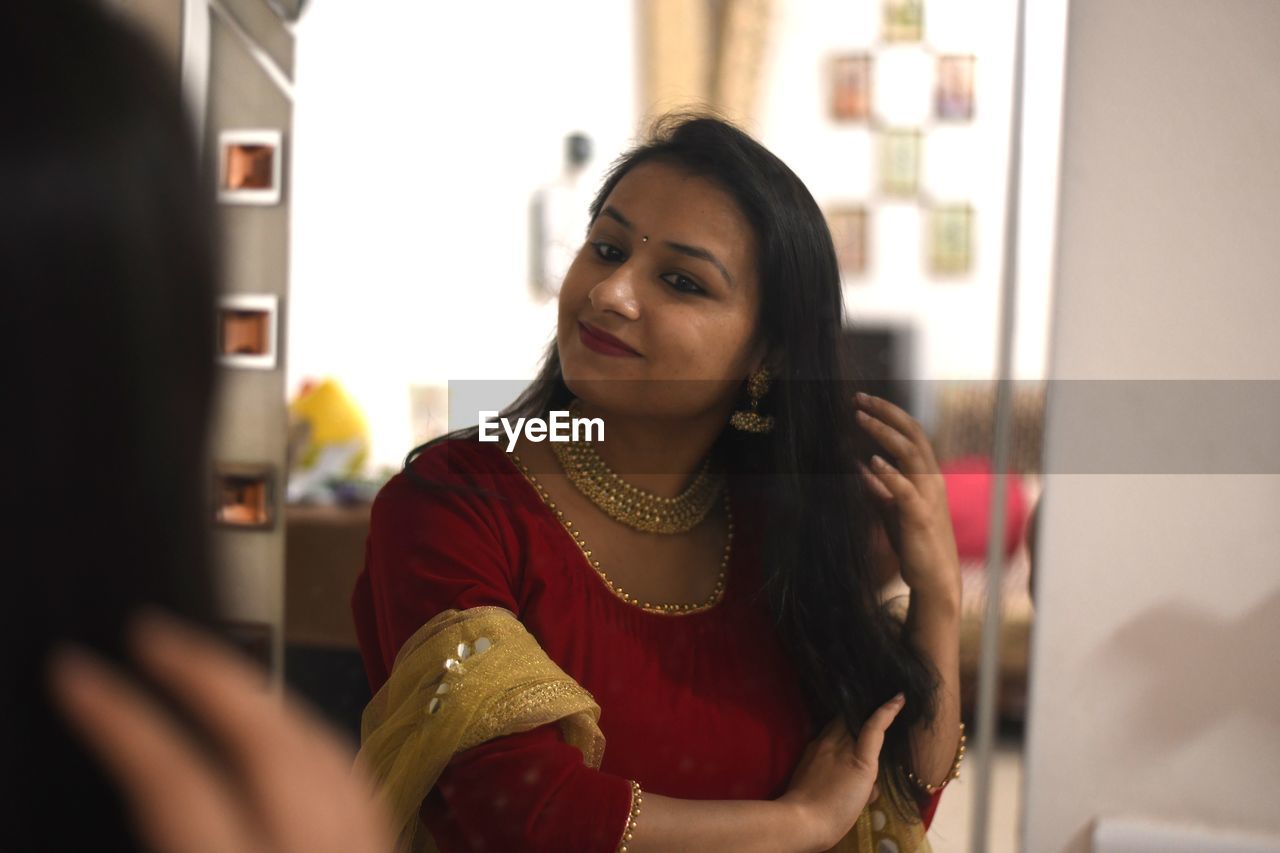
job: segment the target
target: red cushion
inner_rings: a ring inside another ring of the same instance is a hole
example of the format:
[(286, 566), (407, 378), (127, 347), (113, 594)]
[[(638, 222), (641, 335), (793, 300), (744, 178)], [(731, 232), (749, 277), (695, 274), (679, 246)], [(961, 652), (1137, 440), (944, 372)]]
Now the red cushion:
[[(994, 480), (990, 460), (980, 456), (965, 456), (949, 460), (939, 464), (946, 486), (948, 502), (959, 554), (962, 561), (986, 560), (990, 500)], [(1004, 550), (1006, 558), (1010, 557), (1019, 547), (1025, 532), (1027, 509), (1026, 498), (1020, 478), (1015, 474), (1008, 474), (1006, 489), (1006, 517), (1004, 535)]]

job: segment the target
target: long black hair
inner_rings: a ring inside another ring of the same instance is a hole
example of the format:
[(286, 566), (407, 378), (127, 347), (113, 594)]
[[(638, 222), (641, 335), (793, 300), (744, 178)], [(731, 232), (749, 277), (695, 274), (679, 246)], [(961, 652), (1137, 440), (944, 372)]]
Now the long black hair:
[[(0, 258), (6, 300), (0, 346), (6, 366), (3, 529), (6, 587), (0, 611), (0, 723), (10, 784), (3, 799), (5, 846), (16, 850), (139, 849), (119, 797), (45, 694), (45, 656), (59, 642), (74, 641), (132, 671), (122, 647), (125, 622), (140, 605), (151, 604), (208, 625), (213, 593), (207, 558), (205, 447), (214, 373), (215, 238), (211, 230), (212, 202), (198, 172), (193, 136), (182, 108), (176, 70), (142, 37), (92, 1), (9, 0), (0, 6), (0, 89), (7, 119), (0, 143)], [(49, 820), (51, 804), (57, 804), (64, 818)]]
[[(852, 400), (855, 378), (843, 376), (839, 347), (843, 324), (843, 306), (836, 253), (822, 212), (799, 178), (780, 160), (740, 129), (715, 117), (674, 113), (658, 120), (648, 141), (622, 156), (611, 169), (589, 208), (592, 224), (619, 181), (641, 163), (660, 162), (713, 182), (733, 197), (755, 232), (761, 299), (757, 334), (766, 346), (776, 379), (762, 402), (762, 411), (775, 417), (775, 429), (767, 435), (749, 434), (725, 427), (714, 450), (760, 504), (767, 522), (764, 556), (767, 595), (781, 636), (799, 667), (810, 704), (820, 725), (839, 713), (856, 734), (872, 710), (901, 690), (908, 702), (889, 731), (881, 755), (880, 785), (903, 817), (919, 819), (907, 773), (911, 765), (908, 729), (936, 712), (937, 673), (904, 639), (900, 623), (881, 602), (869, 548), (877, 515), (857, 475), (856, 459), (867, 456), (869, 445), (856, 425)], [(507, 417), (545, 417), (549, 410), (566, 408), (572, 398), (553, 342), (533, 383), (502, 413)], [(411, 460), (423, 449), (446, 439), (473, 437), (474, 428), (452, 433), (411, 451), (405, 467), (412, 478)]]

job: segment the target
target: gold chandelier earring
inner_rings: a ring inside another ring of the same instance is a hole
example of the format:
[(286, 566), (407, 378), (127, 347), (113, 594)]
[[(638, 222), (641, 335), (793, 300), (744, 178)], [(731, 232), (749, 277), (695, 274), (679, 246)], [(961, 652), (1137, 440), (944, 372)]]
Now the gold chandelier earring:
[(750, 433), (762, 434), (771, 432), (774, 427), (774, 417), (767, 415), (760, 415), (759, 410), (760, 401), (769, 390), (771, 377), (767, 369), (763, 366), (748, 377), (747, 389), (750, 400), (750, 407), (748, 411), (737, 410), (732, 413), (729, 423), (736, 429)]

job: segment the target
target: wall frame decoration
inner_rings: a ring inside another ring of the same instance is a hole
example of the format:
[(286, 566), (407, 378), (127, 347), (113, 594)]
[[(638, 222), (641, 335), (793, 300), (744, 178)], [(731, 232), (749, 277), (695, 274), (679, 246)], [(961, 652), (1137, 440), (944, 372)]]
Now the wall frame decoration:
[[(925, 170), (924, 157), (938, 153), (940, 163), (950, 163), (958, 140), (957, 126), (974, 122), (977, 56), (959, 46), (944, 49), (926, 39), (924, 0), (878, 0), (879, 32), (861, 44), (843, 44), (825, 58), (818, 75), (825, 86), (822, 107), (841, 135), (854, 137), (858, 146), (873, 153), (869, 192), (827, 211), (827, 219), (844, 277), (865, 275), (872, 231), (880, 220), (874, 214), (881, 205), (914, 205), (923, 242), (919, 253), (923, 274), (948, 278), (972, 272), (977, 234), (973, 229), (974, 207), (954, 201), (963, 195), (951, 191), (944, 203), (932, 192), (933, 170)], [(862, 206), (862, 220), (850, 214), (855, 204)], [(924, 150), (927, 136), (931, 150)]]
[(275, 467), (270, 465), (231, 463), (221, 463), (215, 466), (213, 489), (214, 522), (220, 527), (247, 530), (269, 530), (275, 527), (277, 481)]
[(859, 276), (865, 273), (867, 268), (868, 226), (868, 209), (861, 206), (842, 206), (829, 209), (827, 213), (827, 222), (834, 244), (840, 272), (844, 276)]
[(270, 294), (230, 294), (220, 298), (217, 319), (217, 353), (219, 362), (227, 367), (269, 370), (276, 369), (278, 361), (279, 298)]
[(871, 85), (872, 63), (871, 56), (865, 52), (832, 57), (830, 64), (831, 117), (838, 122), (866, 122), (871, 114)]
[(280, 203), (282, 182), (283, 138), (279, 130), (262, 129), (224, 130), (219, 134), (218, 151), (218, 200), (225, 204), (274, 205)]
[(879, 185), (881, 192), (888, 196), (909, 197), (917, 195), (919, 190), (923, 136), (919, 129), (887, 129), (880, 132), (880, 168)]
[(973, 259), (973, 208), (968, 204), (936, 205), (929, 210), (927, 243), (928, 249), (928, 265), (930, 272), (936, 275), (959, 275), (967, 273), (971, 270)]
[(942, 121), (968, 121), (974, 118), (974, 75), (976, 59), (969, 55), (947, 55), (938, 57), (937, 64), (934, 109), (936, 118)]
[(924, 16), (923, 0), (884, 0), (883, 11), (883, 39), (888, 42), (908, 42), (919, 41), (923, 38)]

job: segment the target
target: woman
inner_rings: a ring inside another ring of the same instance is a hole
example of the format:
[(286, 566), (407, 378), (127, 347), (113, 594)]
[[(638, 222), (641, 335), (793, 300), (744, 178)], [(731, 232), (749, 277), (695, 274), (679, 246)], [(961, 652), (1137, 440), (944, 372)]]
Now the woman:
[(205, 449), (213, 386), (216, 270), (211, 198), (198, 174), (194, 146), (174, 72), (145, 39), (117, 21), (97, 2), (10, 0), (0, 5), (0, 100), (5, 104), (6, 130), (0, 141), (0, 261), (6, 297), (1, 345), (6, 365), (5, 593), (0, 604), (0, 726), (4, 733), (5, 795), (0, 798), (0, 848), (16, 851), (120, 850), (310, 853), (381, 853), (390, 849), (390, 834), (362, 776), (352, 776), (350, 751), (310, 714), (266, 692), (263, 675), (203, 632), (159, 618), (137, 621), (139, 611), (162, 609), (195, 624), (213, 622), (213, 577), (208, 558)]
[[(503, 416), (532, 418), (567, 409), (604, 423), (606, 441), (543, 444), (520, 438), (511, 454), (467, 430), (417, 449), (375, 502), (366, 565), (352, 597), (355, 620), (375, 697), (364, 717), (363, 754), (389, 794), (405, 846), (437, 844), (440, 849), (659, 850), (694, 846), (742, 850), (824, 850), (842, 840), (856, 850), (886, 840), (904, 850), (923, 846), (923, 829), (963, 751), (958, 706), (959, 565), (937, 464), (918, 423), (884, 400), (867, 400), (857, 422), (899, 465), (860, 463), (852, 402), (837, 370), (842, 303), (833, 245), (818, 207), (794, 173), (756, 142), (723, 121), (674, 118), (615, 165), (592, 205), (589, 233), (561, 289), (557, 337), (536, 380)], [(906, 697), (899, 720), (887, 732), (878, 767), (880, 797), (863, 813), (878, 769), (825, 758), (875, 713), (898, 692)], [(870, 548), (879, 526), (877, 509), (913, 594), (904, 626), (878, 604)]]

